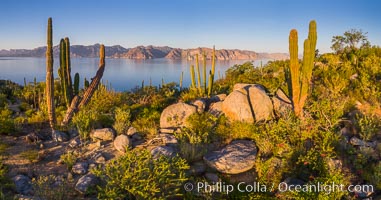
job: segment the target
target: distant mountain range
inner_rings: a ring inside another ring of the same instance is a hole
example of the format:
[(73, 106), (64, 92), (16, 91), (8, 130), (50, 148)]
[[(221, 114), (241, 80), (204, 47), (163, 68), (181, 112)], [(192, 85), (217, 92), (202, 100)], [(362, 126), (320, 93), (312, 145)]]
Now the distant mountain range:
[[(186, 49), (174, 48), (166, 46), (139, 46), (132, 48), (125, 48), (119, 45), (107, 46), (105, 48), (106, 57), (111, 58), (143, 59), (167, 58), (168, 59), (183, 59), (194, 60), (198, 53), (200, 61), (202, 59), (201, 55), (205, 52), (208, 60), (212, 57), (212, 48), (202, 48)], [(290, 55), (283, 53), (259, 53), (252, 51), (233, 49), (220, 49), (216, 51), (216, 58), (219, 60), (244, 60), (267, 59), (281, 60), (288, 59)], [(45, 55), (46, 47), (39, 47), (34, 49), (22, 49), (0, 50), (0, 57), (44, 57)], [(90, 46), (78, 45), (71, 45), (71, 57), (98, 57), (100, 44), (88, 45)], [(59, 45), (53, 47), (53, 53), (56, 58), (59, 54)]]

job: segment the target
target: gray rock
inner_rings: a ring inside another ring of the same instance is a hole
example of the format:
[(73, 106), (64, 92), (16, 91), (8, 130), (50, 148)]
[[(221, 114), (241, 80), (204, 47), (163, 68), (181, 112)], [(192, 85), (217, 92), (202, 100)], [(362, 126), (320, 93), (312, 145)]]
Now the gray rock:
[(16, 175), (16, 176), (12, 178), (13, 182), (14, 182), (17, 193), (25, 195), (29, 195), (33, 193), (33, 189), (32, 187), (30, 178), (24, 175)]
[(225, 175), (229, 181), (230, 183), (237, 184), (241, 182), (243, 182), (249, 184), (255, 182), (255, 181), (257, 177), (255, 171), (256, 170), (249, 170), (249, 171), (237, 174)]
[(340, 169), (342, 167), (342, 163), (341, 160), (337, 159), (335, 159), (329, 158), (327, 163), (329, 168), (333, 171)]
[(263, 91), (265, 89), (262, 85), (256, 84), (250, 84), (242, 83), (238, 83), (233, 86), (233, 91), (237, 90), (238, 91), (246, 90), (247, 91), (249, 87), (262, 87)]
[(118, 136), (117, 136), (114, 141), (114, 145), (115, 149), (121, 152), (125, 153), (128, 148), (130, 147), (131, 143), (131, 142), (128, 136), (127, 136), (123, 134)]
[(65, 133), (57, 130), (53, 130), (52, 133), (52, 139), (57, 142), (65, 142), (69, 140), (69, 136)]
[(366, 142), (356, 137), (352, 137), (350, 140), (350, 144), (352, 144), (354, 146), (365, 146)]
[(254, 110), (254, 115), (255, 121), (267, 121), (273, 119), (273, 113), (274, 111), (272, 102), (270, 98), (267, 94), (263, 86), (259, 85), (255, 85), (248, 88), (250, 105), (251, 105), (253, 112)]
[(106, 163), (106, 159), (100, 152), (98, 155), (97, 153), (94, 157), (94, 159), (95, 163), (99, 164), (103, 164)]
[(77, 182), (75, 186), (75, 189), (82, 194), (85, 194), (89, 187), (93, 187), (94, 186), (98, 183), (98, 179), (95, 175), (91, 174), (87, 174), (87, 175), (82, 176)]
[(249, 170), (253, 168), (255, 163), (256, 153), (257, 155), (257, 149), (253, 141), (247, 140), (237, 140), (232, 142), (221, 150), (212, 152), (204, 156), (204, 160), (208, 166), (222, 173), (231, 174), (238, 174)]
[(372, 192), (370, 192), (358, 190), (355, 189), (354, 194), (355, 192), (355, 196), (361, 199), (363, 199), (369, 197), (374, 193)]
[(204, 175), (207, 180), (213, 183), (216, 183), (220, 181), (220, 180), (219, 176), (215, 173), (207, 172), (208, 173), (204, 173), (206, 174)]
[(74, 148), (78, 147), (81, 143), (81, 141), (79, 137), (76, 137), (72, 139), (69, 143), (69, 147)]
[(354, 146), (364, 146), (374, 148), (377, 146), (377, 141), (369, 142), (367, 142), (358, 138), (354, 136), (354, 137), (351, 138), (349, 142)]
[(201, 161), (193, 163), (190, 167), (189, 172), (189, 173), (194, 176), (197, 176), (202, 174), (205, 173), (207, 167), (205, 163)]
[(275, 114), (279, 117), (284, 117), (288, 115), (292, 110), (292, 103), (291, 101), (284, 92), (283, 90), (279, 89), (278, 89), (272, 99), (274, 110)]
[(138, 141), (143, 139), (143, 136), (138, 133), (136, 133), (131, 136), (131, 137), (134, 141)]
[(223, 114), (222, 108), (222, 104), (224, 103), (221, 102), (215, 102), (217, 103), (212, 103), (209, 108), (209, 111), (208, 112), (217, 117), (218, 117)]
[(13, 199), (22, 200), (42, 200), (41, 198), (33, 196), (30, 196), (18, 194), (14, 196)]
[(158, 131), (161, 133), (173, 134), (175, 131), (175, 129), (167, 128), (169, 129), (165, 128), (162, 128)]
[(160, 128), (165, 129), (177, 129), (175, 128), (186, 126), (186, 119), (191, 115), (197, 112), (197, 108), (195, 106), (184, 103), (178, 103), (171, 105), (164, 109), (161, 115), (160, 120)]
[(93, 163), (92, 162), (89, 166), (89, 170), (92, 170), (97, 168), (97, 164)]
[(40, 134), (33, 132), (25, 136), (26, 141), (29, 143), (35, 143), (41, 141), (43, 138)]
[(88, 171), (88, 163), (86, 162), (79, 162), (75, 164), (74, 165), (72, 168), (72, 172), (76, 174), (82, 175), (87, 173)]
[(157, 158), (161, 156), (169, 157), (170, 158), (176, 156), (176, 153), (173, 147), (169, 146), (158, 146), (156, 147), (151, 150), (151, 154), (153, 158)]
[(116, 134), (115, 133), (113, 129), (109, 128), (105, 128), (101, 129), (97, 129), (93, 130), (90, 134), (90, 137), (94, 140), (110, 141), (114, 140)]
[(253, 123), (254, 122), (253, 113), (252, 113), (248, 98), (247, 93), (246, 91), (241, 91), (235, 90), (226, 97), (222, 104), (222, 110), (226, 117), (231, 120), (234, 121), (240, 121), (249, 123)]
[(206, 105), (206, 101), (203, 99), (198, 99), (194, 101), (191, 103), (191, 104), (197, 107), (197, 112), (199, 113), (203, 113), (205, 111)]
[(305, 182), (301, 180), (296, 178), (289, 177), (287, 178), (282, 182), (287, 183), (287, 185), (298, 185), (302, 186), (306, 183)]
[(167, 145), (168, 144), (177, 144), (178, 142), (177, 138), (173, 135), (171, 134), (161, 133), (158, 135), (158, 139), (159, 138), (162, 140), (163, 144)]
[(74, 129), (69, 129), (68, 132), (71, 138), (73, 138), (79, 135), (79, 134), (78, 130)]
[(210, 103), (213, 103), (223, 101), (226, 99), (227, 95), (225, 94), (217, 94), (219, 95), (212, 96), (209, 100)]
[(128, 132), (127, 130), (127, 135), (130, 136), (131, 136), (138, 132), (136, 128), (132, 127), (129, 127)]
[(341, 129), (340, 130), (340, 134), (349, 140), (349, 138), (350, 138), (354, 135), (352, 129), (348, 127), (344, 126), (346, 127), (344, 127)]

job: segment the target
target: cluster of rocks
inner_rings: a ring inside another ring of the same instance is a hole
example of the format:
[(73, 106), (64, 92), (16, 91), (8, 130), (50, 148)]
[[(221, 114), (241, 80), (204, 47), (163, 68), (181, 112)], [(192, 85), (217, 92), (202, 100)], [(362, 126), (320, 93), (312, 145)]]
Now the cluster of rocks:
[[(66, 146), (65, 152), (76, 152), (72, 155), (81, 155), (73, 165), (71, 171), (68, 172), (67, 179), (73, 179), (75, 182), (75, 190), (83, 194), (91, 187), (95, 185), (99, 182), (98, 178), (90, 172), (90, 170), (99, 166), (102, 166), (112, 159), (121, 155), (126, 152), (126, 149), (131, 148), (134, 142), (138, 142), (143, 139), (134, 127), (130, 127), (125, 134), (117, 135), (113, 129), (109, 128), (95, 129), (90, 134), (91, 141), (87, 141), (85, 142), (81, 140), (76, 131), (71, 130), (68, 133), (56, 130), (52, 131), (51, 137), (49, 137), (33, 132), (24, 137), (28, 143), (41, 144), (40, 148), (44, 148), (42, 141), (52, 139), (60, 145)], [(22, 195), (26, 195), (28, 196), (33, 195), (33, 189), (30, 176), (20, 174), (13, 177), (17, 192)], [(57, 164), (63, 164), (63, 160), (59, 160)]]
[(188, 125), (186, 119), (191, 115), (197, 112), (208, 112), (216, 116), (223, 114), (232, 121), (239, 121), (251, 123), (255, 122), (272, 120), (276, 117), (286, 116), (292, 109), (291, 101), (283, 91), (279, 88), (273, 95), (269, 95), (265, 87), (258, 84), (246, 84), (240, 83), (234, 85), (233, 90), (229, 95), (223, 94), (217, 95), (208, 99), (198, 99), (189, 104), (184, 103), (182, 102), (171, 105), (164, 109), (161, 115), (160, 124), (161, 132), (168, 133), (172, 133), (177, 129)]
[[(231, 121), (238, 121), (251, 123), (270, 120), (287, 115), (292, 109), (291, 101), (283, 91), (279, 89), (272, 95), (269, 94), (264, 86), (257, 84), (236, 84), (229, 95), (224, 94), (220, 94), (207, 99), (203, 98), (195, 100), (189, 104), (181, 102), (169, 106), (163, 110), (160, 120), (160, 130), (161, 134), (173, 133), (180, 128), (188, 126), (187, 122), (187, 118), (195, 113), (207, 112), (218, 117), (223, 114)], [(253, 170), (257, 153), (257, 148), (252, 140), (235, 140), (226, 146), (210, 152), (203, 156), (203, 160), (192, 163), (189, 172), (194, 175), (204, 175), (205, 178), (213, 182), (220, 180), (219, 176), (214, 172), (218, 172), (223, 176), (228, 175), (230, 180), (243, 181), (251, 181), (255, 180), (255, 174)], [(170, 156), (173, 155), (173, 147), (162, 146), (153, 152), (161, 152), (161, 154)]]

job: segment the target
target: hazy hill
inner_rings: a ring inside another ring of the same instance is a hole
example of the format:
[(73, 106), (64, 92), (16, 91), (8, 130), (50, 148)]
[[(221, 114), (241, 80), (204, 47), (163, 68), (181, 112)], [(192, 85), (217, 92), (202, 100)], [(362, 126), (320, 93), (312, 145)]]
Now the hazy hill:
[[(199, 55), (199, 59), (202, 60), (202, 54), (204, 51), (208, 59), (210, 59), (212, 55), (212, 48), (202, 48), (186, 49), (174, 48), (166, 46), (139, 46), (132, 48), (125, 48), (119, 45), (114, 46), (106, 46), (105, 48), (106, 56), (112, 58), (144, 59), (166, 58), (169, 59), (183, 59), (194, 60), (197, 54)], [(283, 60), (288, 58), (288, 54), (280, 53), (257, 53), (252, 51), (233, 49), (220, 49), (216, 51), (216, 58), (219, 60), (242, 60), (267, 59)], [(34, 49), (22, 49), (0, 50), (0, 57), (44, 57), (45, 55), (46, 47), (39, 47)], [(90, 46), (78, 45), (71, 45), (71, 57), (98, 57), (100, 44), (88, 45)], [(58, 57), (59, 51), (59, 45), (53, 47), (53, 52), (56, 57)]]

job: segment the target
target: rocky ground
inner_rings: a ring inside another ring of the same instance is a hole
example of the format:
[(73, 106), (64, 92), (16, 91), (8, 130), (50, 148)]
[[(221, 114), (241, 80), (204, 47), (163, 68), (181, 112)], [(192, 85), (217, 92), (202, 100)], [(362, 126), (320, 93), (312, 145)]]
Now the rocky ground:
[[(15, 192), (31, 200), (38, 189), (32, 182), (42, 176), (55, 175), (54, 182), (58, 184), (64, 180), (68, 187), (74, 188), (71, 195), (76, 198), (93, 198), (88, 189), (97, 184), (97, 178), (91, 173), (91, 169), (102, 166), (123, 154), (127, 148), (137, 148), (148, 149), (154, 157), (160, 155), (173, 156), (179, 153), (178, 141), (172, 133), (187, 125), (186, 119), (195, 112), (208, 112), (217, 116), (223, 114), (230, 119), (250, 123), (270, 120), (284, 115), (291, 110), (291, 103), (283, 91), (279, 90), (273, 95), (268, 95), (263, 86), (255, 84), (236, 84), (232, 93), (228, 95), (221, 94), (208, 99), (199, 99), (189, 104), (180, 102), (169, 106), (162, 113), (160, 123), (160, 132), (154, 138), (146, 139), (133, 127), (129, 128), (126, 134), (117, 135), (113, 129), (107, 128), (93, 130), (90, 134), (91, 141), (84, 142), (79, 138), (78, 134), (74, 129), (67, 132), (55, 131), (51, 132), (47, 125), (43, 129), (16, 136), (1, 136), (0, 141), (7, 146), (2, 154), (4, 164), (10, 167), (7, 175), (15, 184)], [(253, 182), (257, 179), (254, 167), (258, 150), (255, 141), (241, 139), (232, 141), (228, 145), (212, 144), (206, 147), (210, 151), (203, 158), (190, 164), (189, 173), (193, 176), (202, 176), (211, 182), (221, 181), (221, 177), (228, 178), (232, 183), (245, 182)], [(346, 138), (345, 145), (351, 145), (357, 148), (366, 148), (372, 151), (376, 151), (379, 141), (366, 142), (353, 135), (352, 131), (345, 127), (340, 132)], [(339, 159), (332, 159), (329, 163), (334, 168), (341, 168), (345, 163)], [(303, 184), (305, 182), (291, 177), (284, 180), (291, 183), (295, 182)], [(372, 195), (359, 193), (358, 196), (366, 197)]]

